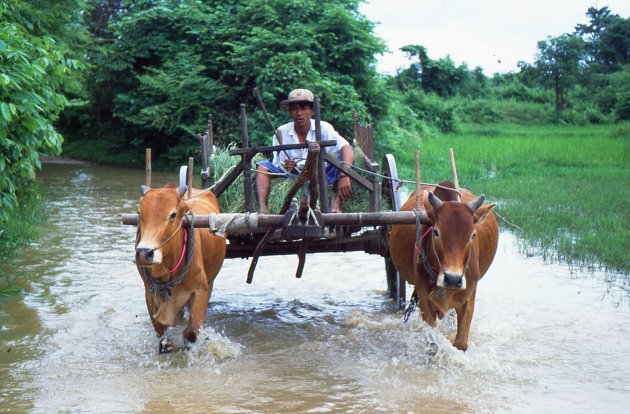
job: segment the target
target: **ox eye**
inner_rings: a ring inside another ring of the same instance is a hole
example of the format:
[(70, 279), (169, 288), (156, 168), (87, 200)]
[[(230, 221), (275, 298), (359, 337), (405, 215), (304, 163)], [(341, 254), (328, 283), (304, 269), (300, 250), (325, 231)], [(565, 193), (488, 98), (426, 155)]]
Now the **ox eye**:
[(169, 216), (169, 220), (173, 220), (175, 219), (177, 215), (176, 212), (174, 212)]
[(433, 229), (432, 233), (434, 237), (439, 238), (440, 235), (438, 230), (437, 229)]
[(472, 240), (476, 239), (477, 235), (478, 234), (474, 233), (471, 235), (471, 240)]

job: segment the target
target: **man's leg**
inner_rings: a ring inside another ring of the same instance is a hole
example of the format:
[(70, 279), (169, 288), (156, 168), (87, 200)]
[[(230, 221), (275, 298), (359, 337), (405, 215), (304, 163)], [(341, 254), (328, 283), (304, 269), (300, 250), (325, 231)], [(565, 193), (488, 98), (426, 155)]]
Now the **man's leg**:
[(259, 164), (257, 168), (256, 181), (256, 187), (258, 203), (259, 207), (258, 212), (261, 214), (268, 214), (268, 201), (270, 189), (270, 183), (271, 179), (269, 174), (268, 176), (269, 169)]

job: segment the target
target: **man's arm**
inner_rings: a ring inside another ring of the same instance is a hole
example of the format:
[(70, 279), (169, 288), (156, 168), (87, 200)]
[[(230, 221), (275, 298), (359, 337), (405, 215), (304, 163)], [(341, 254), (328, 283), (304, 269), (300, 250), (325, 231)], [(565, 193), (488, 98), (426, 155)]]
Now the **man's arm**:
[[(339, 176), (337, 183), (337, 191), (342, 199), (346, 199), (352, 196), (351, 180), (346, 174), (340, 171)], [(341, 148), (341, 157), (343, 162), (348, 165), (352, 165), (354, 161), (354, 155), (352, 147), (348, 143)]]

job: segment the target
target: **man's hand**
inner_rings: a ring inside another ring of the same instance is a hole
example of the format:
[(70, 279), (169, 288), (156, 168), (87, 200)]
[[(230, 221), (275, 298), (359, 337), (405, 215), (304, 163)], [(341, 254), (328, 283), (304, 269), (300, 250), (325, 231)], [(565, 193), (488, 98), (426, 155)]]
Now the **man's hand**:
[(343, 201), (344, 200), (350, 198), (352, 195), (351, 179), (345, 174), (341, 174), (338, 180), (337, 185), (337, 192)]
[(285, 159), (284, 165), (287, 172), (292, 172), (293, 170), (296, 166), (296, 161), (292, 159), (287, 159), (286, 161)]

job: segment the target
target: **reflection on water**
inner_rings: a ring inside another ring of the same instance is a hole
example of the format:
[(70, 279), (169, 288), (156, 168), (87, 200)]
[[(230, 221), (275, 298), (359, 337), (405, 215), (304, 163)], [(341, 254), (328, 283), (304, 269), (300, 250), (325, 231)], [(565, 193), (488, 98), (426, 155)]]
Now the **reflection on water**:
[[(520, 256), (511, 235), (503, 232), (497, 260), (480, 285), (468, 352), (464, 353), (451, 347), (455, 322), (449, 315), (436, 330), (422, 325), (416, 313), (407, 324), (386, 297), (383, 259), (361, 253), (309, 255), (303, 279), (294, 279), (297, 257), (261, 257), (252, 286), (244, 283), (249, 261), (229, 259), (217, 279), (202, 339), (191, 351), (161, 355), (146, 310), (141, 281), (131, 261), (135, 228), (120, 225), (120, 214), (135, 211), (144, 172), (104, 167), (68, 165), (46, 165), (41, 178), (49, 188), (50, 219), (40, 240), (22, 253), (9, 269), (23, 281), (25, 296), (0, 301), (0, 411), (61, 412), (353, 412), (623, 412), (630, 403), (630, 314), (627, 304), (615, 305), (624, 294), (607, 288), (603, 275), (571, 274), (565, 266), (544, 264), (540, 259)], [(163, 183), (177, 175), (157, 175), (153, 182)]]

